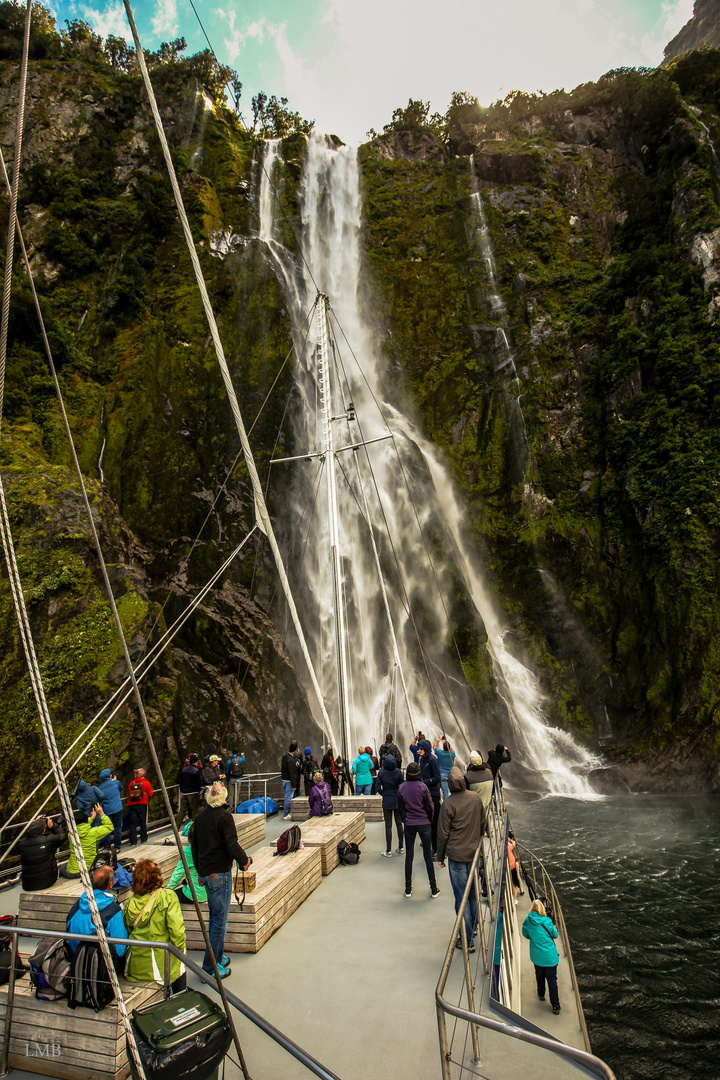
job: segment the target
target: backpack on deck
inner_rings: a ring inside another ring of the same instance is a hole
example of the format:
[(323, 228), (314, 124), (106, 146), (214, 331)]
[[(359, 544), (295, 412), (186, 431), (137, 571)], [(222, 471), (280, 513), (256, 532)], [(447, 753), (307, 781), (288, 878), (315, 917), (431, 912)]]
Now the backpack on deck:
[(298, 825), (295, 824), (281, 834), (277, 841), (277, 849), (274, 855), (284, 855), (299, 850), (301, 839), (301, 831)]
[(42, 938), (29, 960), (31, 985), (35, 988), (35, 999), (42, 1001), (56, 1001), (67, 996), (71, 986), (71, 963), (69, 950), (65, 940), (54, 938)]
[[(68, 994), (68, 1007), (74, 1009), (79, 1006), (91, 1008), (96, 1012), (100, 1012), (113, 1000), (114, 996), (105, 961), (98, 942), (79, 942), (71, 960), (70, 987)], [(105, 928), (115, 915), (122, 910), (116, 900), (99, 912), (102, 924)], [(118, 958), (114, 945), (109, 945), (110, 951), (113, 958), (115, 970), (120, 974), (124, 966), (124, 958)], [(66, 923), (67, 929), (70, 933), (70, 921), (79, 908), (79, 899), (69, 913)]]
[(100, 848), (97, 853), (90, 867), (90, 876), (98, 869), (105, 866), (110, 866), (116, 872), (118, 863), (117, 849), (113, 843), (109, 848)]
[(358, 864), (361, 852), (358, 844), (354, 842), (349, 843), (342, 839), (337, 846), (337, 850), (341, 865), (353, 865)]
[(236, 779), (242, 777), (243, 773), (242, 763), (239, 756), (234, 756), (231, 760), (229, 769), (230, 777)]
[(135, 801), (142, 799), (143, 795), (143, 786), (141, 782), (135, 779), (130, 785), (128, 791), (129, 798)]

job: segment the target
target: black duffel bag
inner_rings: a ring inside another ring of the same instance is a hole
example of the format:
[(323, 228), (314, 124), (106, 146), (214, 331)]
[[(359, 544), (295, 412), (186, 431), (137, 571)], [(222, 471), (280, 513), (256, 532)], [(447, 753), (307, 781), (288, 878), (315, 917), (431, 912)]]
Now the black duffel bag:
[[(132, 1011), (132, 1026), (147, 1080), (209, 1080), (227, 1053), (232, 1042), (232, 1033), (224, 1011), (206, 995), (193, 990), (184, 990), (168, 999)], [(134, 1080), (139, 1079), (128, 1046), (128, 1059)]]

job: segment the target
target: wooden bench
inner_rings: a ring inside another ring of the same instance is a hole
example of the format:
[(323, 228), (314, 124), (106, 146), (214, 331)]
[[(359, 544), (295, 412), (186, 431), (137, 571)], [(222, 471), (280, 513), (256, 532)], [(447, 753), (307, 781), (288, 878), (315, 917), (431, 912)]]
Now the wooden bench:
[[(252, 869), (256, 877), (255, 888), (246, 894), (242, 909), (232, 897), (224, 948), (227, 953), (239, 952), (256, 953), (322, 881), (322, 862), (319, 848), (314, 845), (278, 858), (271, 847), (261, 849), (253, 855)], [(188, 950), (205, 948), (195, 910), (191, 905), (183, 905)]]
[[(56, 930), (64, 932), (66, 917), (75, 900), (84, 893), (81, 880), (60, 878), (50, 889), (21, 893), (18, 912), (18, 925), (32, 929)], [(132, 853), (131, 857), (138, 861), (143, 857), (155, 860), (163, 875), (164, 884), (168, 881), (177, 864), (179, 857), (177, 848), (173, 846), (146, 844), (129, 849)], [(118, 898), (121, 902), (130, 895), (130, 887), (118, 891)], [(121, 858), (126, 853), (121, 852)]]
[[(266, 830), (266, 819), (264, 814), (233, 814), (239, 843), (246, 851), (265, 840)], [(155, 848), (166, 846), (163, 840), (155, 841)], [(121, 855), (125, 854), (124, 849)]]
[[(382, 802), (381, 796), (333, 796), (332, 801), (334, 813), (363, 813), (366, 821), (383, 821)], [(308, 818), (309, 810), (309, 799), (305, 797), (297, 797), (291, 801), (291, 821), (303, 821)]]
[[(55, 1002), (36, 1001), (27, 973), (15, 986), (8, 1065), (12, 1067), (66, 1080), (123, 1080), (131, 1073), (127, 1061), (125, 1034), (119, 1019), (117, 1006), (112, 1003), (99, 1013), (87, 1008), (69, 1009), (65, 999)], [(121, 978), (120, 983), (128, 1012), (161, 996), (161, 987), (129, 983)], [(7, 985), (0, 989), (0, 1030), (4, 1031), (7, 996)]]
[(325, 817), (315, 817), (303, 822), (301, 828), (302, 840), (306, 848), (319, 848), (321, 853), (322, 871), (323, 876), (330, 874), (339, 863), (337, 845), (341, 840), (361, 844), (366, 837), (365, 820), (363, 813), (335, 813)]

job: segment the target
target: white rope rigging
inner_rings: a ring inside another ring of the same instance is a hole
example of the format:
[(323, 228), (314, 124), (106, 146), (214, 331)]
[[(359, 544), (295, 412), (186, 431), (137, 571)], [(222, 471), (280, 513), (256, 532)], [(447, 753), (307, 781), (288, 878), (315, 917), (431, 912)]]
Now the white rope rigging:
[(158, 134), (175, 200), (218, 362), (251, 480), (259, 527), (268, 538), (298, 638), (323, 719), (331, 732), (330, 722), (299, 617), (265, 501), (259, 477), (225, 356), (217, 325), (194, 242), (156, 100), (129, 0), (123, 0), (135, 46), (136, 53)]

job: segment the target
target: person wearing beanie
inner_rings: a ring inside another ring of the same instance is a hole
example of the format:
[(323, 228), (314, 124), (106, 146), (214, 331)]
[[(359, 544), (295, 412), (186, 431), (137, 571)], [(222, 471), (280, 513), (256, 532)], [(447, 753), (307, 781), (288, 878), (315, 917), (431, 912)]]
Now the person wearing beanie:
[(313, 757), (311, 746), (306, 746), (304, 752), (304, 756), (302, 764), (302, 772), (305, 796), (309, 797), (311, 789), (314, 783), (314, 774), (318, 771), (319, 767), (317, 760)]
[(101, 770), (99, 777), (99, 788), (102, 794), (101, 802), (105, 814), (112, 820), (114, 827), (114, 833), (106, 838), (100, 846), (109, 847), (113, 842), (118, 852), (121, 847), (123, 812), (122, 798), (123, 786), (116, 778), (109, 768)]
[(383, 768), (378, 772), (377, 781), (377, 791), (382, 797), (382, 804), (385, 826), (386, 844), (385, 851), (380, 854), (387, 858), (392, 857), (391, 843), (392, 839), (392, 822), (394, 817), (397, 832), (398, 846), (396, 850), (398, 854), (403, 854), (404, 848), (404, 841), (402, 821), (398, 807), (398, 793), (403, 780), (402, 771), (397, 765), (393, 754), (387, 754), (384, 759)]
[(292, 740), (289, 745), (288, 751), (284, 754), (281, 763), (281, 778), (284, 796), (284, 819), (289, 820), (292, 800), (299, 782), (299, 773), (297, 755), (298, 744), (296, 740)]
[(485, 764), (479, 751), (473, 751), (470, 755), (468, 768), (465, 774), (465, 778), (468, 788), (480, 795), (486, 815), (487, 815), (490, 802), (492, 796), (494, 777), (491, 769)]
[[(450, 881), (453, 890), (456, 914), (458, 914), (475, 854), (482, 841), (486, 824), (485, 812), (481, 797), (478, 793), (468, 790), (462, 770), (458, 767), (452, 766), (448, 774), (449, 797), (442, 803), (438, 823), (438, 866), (443, 867), (447, 856)], [(475, 884), (471, 888), (464, 916), (469, 951), (474, 951), (473, 936), (478, 917), (479, 901)]]
[(404, 825), (405, 839), (405, 897), (409, 898), (412, 894), (412, 873), (415, 838), (420, 837), (432, 897), (436, 898), (440, 893), (436, 881), (431, 848), (431, 827), (434, 811), (434, 805), (427, 787), (422, 781), (420, 767), (415, 761), (407, 766), (405, 782), (400, 785), (398, 792), (398, 808)]

